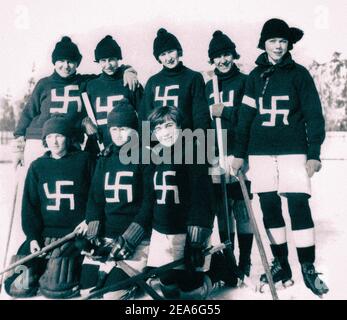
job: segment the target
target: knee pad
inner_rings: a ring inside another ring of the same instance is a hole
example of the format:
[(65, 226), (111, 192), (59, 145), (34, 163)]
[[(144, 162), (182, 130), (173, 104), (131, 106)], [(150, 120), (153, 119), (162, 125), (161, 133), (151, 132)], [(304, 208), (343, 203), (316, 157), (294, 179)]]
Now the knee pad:
[(265, 193), (259, 193), (259, 198), (261, 207), (263, 214), (263, 219), (264, 225), (266, 229), (285, 227), (285, 223), (282, 215), (281, 200), (280, 196), (275, 192), (267, 192)]
[(312, 228), (314, 227), (314, 223), (312, 219), (311, 211), (309, 205), (309, 195), (302, 193), (289, 193), (285, 196), (287, 196), (288, 204), (288, 208), (291, 220), (292, 228), (294, 230), (300, 230)]
[[(30, 261), (13, 269), (8, 273), (4, 282), (4, 287), (8, 295), (13, 297), (20, 298), (31, 297), (36, 295), (39, 287), (39, 278), (43, 271), (44, 265), (44, 261), (39, 258), (35, 258)], [(27, 256), (25, 255), (14, 255), (11, 259), (11, 264), (12, 264)]]
[(80, 256), (76, 256), (68, 257), (62, 256), (64, 257), (51, 257), (48, 261), (46, 269), (39, 281), (40, 285), (40, 290), (43, 295), (49, 298), (55, 298), (60, 299), (73, 297), (77, 295), (79, 291), (79, 282), (82, 259)]

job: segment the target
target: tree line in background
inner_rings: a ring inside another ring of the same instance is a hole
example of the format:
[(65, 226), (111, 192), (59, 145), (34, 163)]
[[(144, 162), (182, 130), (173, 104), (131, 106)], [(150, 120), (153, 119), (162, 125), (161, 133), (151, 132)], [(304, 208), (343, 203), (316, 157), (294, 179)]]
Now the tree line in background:
[(309, 70), (313, 77), (320, 95), (325, 114), (326, 122), (326, 127), (328, 131), (347, 131), (347, 59), (341, 59), (341, 53), (335, 52), (331, 61), (321, 64), (314, 61), (309, 67)]
[[(309, 70), (313, 77), (317, 87), (323, 105), (326, 121), (326, 127), (327, 131), (347, 131), (347, 59), (341, 59), (341, 53), (335, 52), (331, 61), (321, 64), (315, 61), (309, 66)], [(0, 133), (5, 132), (13, 132), (21, 112), (29, 99), (36, 82), (34, 77), (35, 65), (32, 69), (32, 74), (28, 81), (27, 89), (22, 98), (14, 102), (10, 93), (6, 93), (3, 97), (0, 97)]]
[(0, 143), (3, 144), (8, 142), (9, 138), (12, 134), (18, 121), (20, 115), (25, 106), (29, 99), (35, 86), (36, 82), (34, 75), (35, 71), (35, 64), (32, 68), (32, 73), (27, 83), (27, 87), (23, 97), (18, 100), (14, 100), (9, 91), (2, 97), (0, 97)]

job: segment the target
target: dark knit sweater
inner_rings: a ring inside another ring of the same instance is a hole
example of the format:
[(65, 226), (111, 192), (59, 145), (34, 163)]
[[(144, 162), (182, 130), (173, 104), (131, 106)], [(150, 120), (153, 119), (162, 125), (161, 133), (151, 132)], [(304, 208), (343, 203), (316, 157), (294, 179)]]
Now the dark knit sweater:
[[(211, 228), (213, 223), (211, 182), (206, 165), (190, 164), (185, 164), (184, 154), (182, 164), (166, 163), (157, 164), (153, 163), (145, 167), (145, 174), (146, 188), (144, 192), (144, 200), (140, 212), (134, 220), (146, 229), (152, 228), (164, 234), (172, 234), (187, 233), (187, 225), (192, 225)], [(156, 158), (155, 154), (151, 155)], [(173, 147), (169, 149), (173, 151)]]
[(280, 63), (273, 65), (269, 63), (266, 53), (262, 53), (256, 61), (257, 66), (250, 74), (247, 80), (243, 104), (240, 110), (236, 141), (235, 155), (242, 158), (247, 154), (252, 155), (274, 155), (297, 154), (307, 154), (308, 159), (319, 159), (321, 146), (325, 137), (325, 125), (320, 100), (313, 79), (306, 69), (292, 60), (290, 53), (287, 53)]
[(183, 129), (188, 128), (193, 129), (200, 128), (205, 129), (209, 127), (210, 122), (208, 106), (205, 98), (204, 91), (205, 84), (201, 74), (186, 67), (181, 62), (173, 69), (163, 68), (160, 72), (152, 76), (148, 81), (145, 87), (145, 91), (143, 101), (141, 108), (140, 117), (142, 120), (146, 120), (148, 116), (155, 108), (165, 106), (176, 106), (181, 112), (183, 116)]
[(107, 115), (113, 109), (116, 102), (126, 97), (138, 113), (143, 92), (142, 86), (138, 87), (135, 91), (130, 90), (128, 86), (124, 87), (123, 80), (124, 71), (127, 66), (120, 66), (114, 75), (110, 76), (104, 73), (100, 74), (97, 78), (93, 79), (87, 83), (86, 90), (96, 118), (101, 134), (105, 146), (109, 145), (111, 141), (107, 126)]
[(80, 88), (82, 83), (87, 79), (94, 76), (87, 75), (75, 74), (67, 78), (62, 78), (55, 71), (51, 76), (43, 78), (38, 81), (28, 102), (25, 106), (14, 133), (14, 137), (24, 136), (28, 139), (41, 139), (42, 128), (46, 120), (50, 118), (53, 113), (62, 113), (72, 120), (78, 130), (80, 129), (81, 120), (86, 116), (85, 110), (82, 106), (82, 102), (80, 96)]
[(30, 167), (26, 178), (23, 196), (22, 207), (22, 226), (25, 234), (29, 240), (41, 240), (45, 237), (61, 237), (72, 231), (80, 222), (84, 220), (89, 187), (93, 169), (93, 163), (88, 153), (80, 151), (73, 151), (58, 160), (50, 157), (50, 151), (33, 162)]
[(119, 152), (120, 148), (112, 145), (110, 154), (105, 157), (101, 157), (98, 161), (90, 190), (86, 214), (87, 222), (97, 220), (101, 222), (102, 227), (100, 231), (100, 236), (114, 238), (123, 233), (134, 219), (138, 213), (142, 202), (143, 186), (143, 169), (142, 165), (136, 164), (123, 164), (120, 159)]
[[(238, 67), (234, 64), (229, 72), (224, 74), (215, 69), (215, 74), (217, 75), (219, 92), (220, 92), (220, 101), (224, 106), (221, 117), (222, 129), (227, 130), (227, 148), (225, 151), (227, 155), (232, 155), (235, 142), (235, 135), (237, 124), (239, 108), (240, 109), (244, 92), (247, 76), (239, 71)], [(207, 82), (205, 91), (209, 106), (215, 104), (213, 89), (213, 82), (212, 79)], [(212, 123), (212, 128), (216, 129), (215, 120)]]

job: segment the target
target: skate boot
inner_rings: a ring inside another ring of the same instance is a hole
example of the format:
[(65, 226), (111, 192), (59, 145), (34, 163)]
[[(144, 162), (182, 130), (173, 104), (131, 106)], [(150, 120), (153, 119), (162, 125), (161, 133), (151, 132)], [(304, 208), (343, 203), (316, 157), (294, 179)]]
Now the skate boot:
[(211, 279), (213, 284), (219, 281), (223, 281), (225, 285), (232, 288), (237, 286), (238, 281), (238, 277), (236, 271), (237, 267), (235, 259), (228, 260), (223, 252), (217, 252), (212, 255), (210, 269), (207, 273)]
[(301, 266), (303, 276), (305, 284), (312, 292), (320, 297), (324, 294), (326, 294), (329, 290), (327, 286), (318, 276), (320, 273), (316, 272), (314, 265), (311, 263), (303, 263)]
[[(276, 286), (276, 288), (280, 289), (281, 287), (285, 288), (293, 285), (295, 283), (292, 279), (292, 274), (290, 266), (288, 262), (289, 261), (285, 261), (281, 264), (277, 258), (275, 258), (272, 263), (271, 269), (270, 269), (273, 281)], [(266, 274), (262, 274), (260, 278), (260, 287), (259, 291), (264, 293), (264, 287), (268, 284), (268, 280)]]
[(251, 263), (249, 259), (246, 261), (240, 261), (238, 266), (240, 278), (242, 282), (244, 280), (245, 276), (248, 277), (250, 276)]

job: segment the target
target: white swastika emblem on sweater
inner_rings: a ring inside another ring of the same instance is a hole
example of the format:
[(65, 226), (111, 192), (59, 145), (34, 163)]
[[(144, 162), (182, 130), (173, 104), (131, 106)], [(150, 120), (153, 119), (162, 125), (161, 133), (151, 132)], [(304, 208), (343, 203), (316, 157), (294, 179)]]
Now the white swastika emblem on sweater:
[(133, 196), (132, 185), (130, 184), (121, 184), (120, 181), (122, 177), (133, 177), (134, 172), (128, 171), (120, 171), (116, 173), (115, 182), (114, 184), (111, 184), (109, 180), (110, 176), (110, 172), (107, 172), (105, 176), (105, 187), (104, 185), (105, 190), (114, 191), (114, 195), (111, 199), (111, 197), (106, 197), (105, 199), (107, 203), (116, 203), (120, 202), (119, 195), (119, 191), (122, 190), (126, 191), (127, 195), (127, 199), (128, 203), (132, 202), (133, 200)]
[[(226, 100), (224, 101), (223, 95), (224, 96), (223, 92), (224, 91), (220, 92), (220, 102), (225, 105), (224, 106), (228, 107), (232, 107), (234, 106), (233, 101), (234, 103), (234, 90), (230, 90), (228, 100)], [(210, 95), (210, 99), (214, 98), (214, 93), (211, 93)]]
[(180, 203), (179, 196), (178, 187), (175, 185), (167, 185), (166, 182), (166, 177), (169, 176), (175, 176), (177, 172), (173, 171), (165, 171), (163, 172), (162, 181), (162, 185), (158, 185), (157, 182), (157, 173), (159, 172), (155, 172), (154, 179), (154, 189), (162, 191), (162, 195), (161, 199), (157, 199), (157, 203), (160, 204), (165, 204), (166, 202), (166, 196), (168, 191), (173, 191), (174, 193), (174, 200), (175, 204), (179, 204)]
[(82, 104), (80, 96), (71, 96), (69, 95), (70, 91), (78, 91), (80, 86), (76, 85), (69, 85), (64, 87), (64, 95), (62, 96), (58, 96), (57, 93), (56, 89), (52, 89), (51, 92), (51, 98), (52, 102), (63, 102), (63, 103), (62, 107), (54, 107), (50, 108), (50, 113), (56, 113), (54, 112), (61, 113), (67, 113), (68, 111), (69, 106), (71, 102), (77, 103), (77, 112), (81, 112), (82, 106)]
[(262, 125), (265, 126), (275, 126), (276, 122), (276, 116), (279, 115), (283, 116), (283, 124), (288, 125), (288, 118), (289, 110), (287, 109), (277, 109), (277, 101), (289, 101), (289, 96), (272, 96), (271, 101), (271, 109), (265, 109), (263, 105), (263, 99), (261, 96), (259, 99), (259, 110), (260, 114), (270, 114), (270, 120), (268, 121), (263, 121)]
[(160, 86), (156, 86), (155, 91), (155, 101), (162, 101), (162, 106), (169, 106), (168, 101), (173, 101), (173, 106), (178, 107), (178, 96), (176, 95), (169, 95), (169, 91), (172, 90), (179, 89), (179, 85), (172, 85), (170, 86), (165, 86), (164, 91), (164, 95), (162, 96), (159, 95), (160, 91)]
[(108, 96), (107, 99), (107, 105), (103, 106), (102, 104), (101, 106), (101, 98), (99, 97), (96, 98), (96, 112), (99, 113), (104, 112), (102, 113), (107, 112), (107, 114), (104, 118), (98, 118), (97, 116), (97, 124), (100, 125), (106, 125), (107, 123), (107, 115), (112, 111), (114, 107), (114, 102), (122, 100), (124, 97), (124, 95), (115, 95), (113, 96)]
[(62, 187), (65, 186), (73, 186), (75, 182), (71, 181), (56, 181), (55, 186), (56, 193), (50, 193), (48, 186), (48, 183), (44, 183), (43, 187), (46, 195), (47, 199), (54, 199), (56, 204), (52, 205), (47, 205), (47, 210), (55, 211), (59, 211), (60, 210), (61, 200), (68, 200), (69, 202), (70, 210), (74, 210), (75, 206), (74, 195), (70, 193), (62, 193)]

